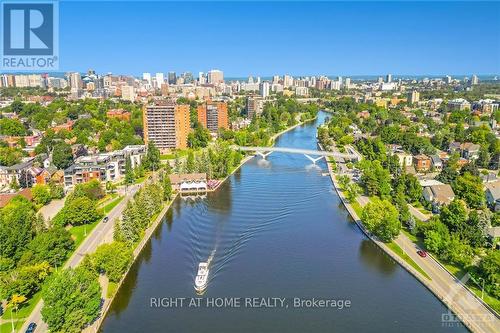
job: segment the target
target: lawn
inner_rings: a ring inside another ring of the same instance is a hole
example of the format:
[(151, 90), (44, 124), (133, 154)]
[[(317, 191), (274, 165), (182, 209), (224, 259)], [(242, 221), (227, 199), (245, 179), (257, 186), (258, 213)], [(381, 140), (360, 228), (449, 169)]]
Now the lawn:
[(354, 201), (356, 202), (350, 203), (350, 204), (358, 216), (360, 218), (361, 218), (363, 209), (359, 203), (358, 201)]
[(420, 266), (411, 259), (394, 241), (392, 241), (388, 243), (385, 243), (390, 249), (398, 255), (404, 260), (411, 266), (425, 277), (430, 280), (432, 280), (431, 279), (424, 270), (422, 270)]
[(115, 294), (118, 288), (118, 283), (109, 281), (106, 294), (107, 299), (108, 298), (112, 298)]
[(98, 207), (113, 199), (117, 197), (119, 195), (116, 193), (109, 193), (107, 194), (97, 202), (97, 205)]
[(90, 234), (90, 233), (101, 220), (100, 219), (95, 222), (91, 224), (71, 227), (69, 230), (75, 243), (75, 248), (76, 250), (81, 243), (82, 243), (86, 236)]
[(112, 201), (108, 203), (104, 206), (103, 211), (106, 215), (107, 214), (114, 208), (122, 201), (124, 197), (123, 196), (119, 196), (119, 197)]
[(187, 149), (185, 150), (179, 150), (170, 154), (168, 154), (160, 155), (160, 160), (172, 160), (176, 158), (176, 153), (179, 158), (187, 155), (188, 154), (188, 150)]

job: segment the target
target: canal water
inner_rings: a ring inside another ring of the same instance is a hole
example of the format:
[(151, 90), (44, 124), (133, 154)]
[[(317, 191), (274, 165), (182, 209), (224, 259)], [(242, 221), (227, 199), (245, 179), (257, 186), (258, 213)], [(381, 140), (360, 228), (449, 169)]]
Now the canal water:
[[(329, 177), (323, 175), (327, 170), (323, 160), (314, 166), (304, 155), (273, 153), (264, 160), (255, 156), (214, 193), (195, 198), (177, 198), (158, 229), (132, 268), (110, 309), (102, 327), (104, 333), (133, 332), (332, 332), (466, 332), (462, 327), (444, 327), (441, 316), (448, 311), (427, 289), (364, 236), (350, 218), (336, 194)], [(299, 127), (282, 135), (275, 144), (283, 147), (316, 148), (316, 128), (328, 115), (321, 112), (317, 121)], [(195, 297), (194, 282), (199, 262), (206, 261), (212, 256), (208, 287), (198, 307), (188, 303)], [(346, 306), (324, 308), (297, 306), (293, 299), (308, 300), (314, 299), (343, 301)], [(248, 301), (253, 298), (285, 298), (284, 303), (270, 301), (260, 307), (250, 307)], [(214, 298), (225, 298), (233, 303), (218, 308)], [(178, 299), (177, 305), (168, 302), (171, 298), (184, 298), (184, 304)]]

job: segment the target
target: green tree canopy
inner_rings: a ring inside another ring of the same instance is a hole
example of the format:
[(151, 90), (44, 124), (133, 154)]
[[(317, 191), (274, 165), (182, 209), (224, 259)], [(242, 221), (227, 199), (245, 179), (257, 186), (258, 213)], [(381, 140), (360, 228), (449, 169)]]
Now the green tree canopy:
[(385, 242), (389, 242), (399, 234), (401, 226), (397, 209), (387, 200), (380, 200), (376, 199), (365, 206), (363, 210), (361, 220), (362, 218), (363, 223), (368, 230)]

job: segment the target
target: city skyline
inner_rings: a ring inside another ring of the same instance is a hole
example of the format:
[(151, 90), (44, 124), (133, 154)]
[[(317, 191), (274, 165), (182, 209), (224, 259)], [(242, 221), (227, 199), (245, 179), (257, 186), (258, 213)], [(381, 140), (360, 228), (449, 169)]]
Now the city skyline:
[[(500, 35), (494, 24), (500, 7), (498, 3), (358, 3), (210, 3), (142, 3), (128, 2), (120, 8), (120, 16), (113, 15), (117, 3), (88, 3), (62, 2), (60, 8), (60, 71), (84, 71), (92, 67), (99, 73), (110, 72), (139, 76), (143, 72), (191, 71), (195, 73), (217, 67), (225, 72), (226, 77), (269, 76), (278, 73), (300, 76), (325, 74), (332, 75), (375, 75), (390, 72), (396, 75), (456, 75), (469, 74), (486, 75), (500, 73)], [(463, 24), (480, 15), (483, 19), (473, 24)], [(98, 25), (82, 25), (82, 22), (99, 21)], [(255, 14), (249, 20), (245, 14), (251, 11)]]

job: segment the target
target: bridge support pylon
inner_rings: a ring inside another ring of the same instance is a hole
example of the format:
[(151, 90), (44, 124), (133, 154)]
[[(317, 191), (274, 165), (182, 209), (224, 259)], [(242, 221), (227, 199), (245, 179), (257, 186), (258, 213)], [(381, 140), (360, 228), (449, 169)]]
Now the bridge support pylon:
[(325, 157), (323, 156), (321, 156), (317, 158), (314, 158), (308, 155), (309, 154), (304, 154), (304, 156), (306, 156), (313, 164), (317, 164), (315, 163), (323, 158)]
[(256, 155), (257, 155), (261, 156), (263, 159), (267, 159), (265, 158), (274, 152), (273, 151), (265, 152), (267, 153), (259, 152), (257, 150)]

